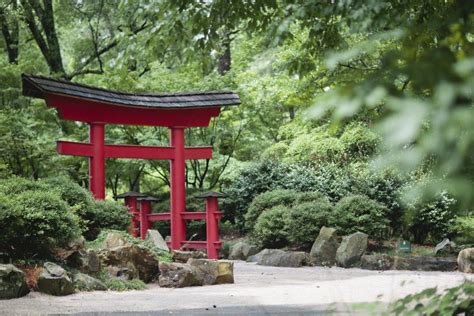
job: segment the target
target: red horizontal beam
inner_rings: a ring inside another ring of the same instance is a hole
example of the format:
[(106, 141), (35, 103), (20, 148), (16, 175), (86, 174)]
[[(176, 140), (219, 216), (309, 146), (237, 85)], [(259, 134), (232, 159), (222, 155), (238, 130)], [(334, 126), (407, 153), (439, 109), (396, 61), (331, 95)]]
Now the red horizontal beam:
[(152, 221), (169, 221), (171, 217), (171, 214), (169, 213), (153, 213), (148, 215), (148, 220)]
[(206, 216), (206, 213), (204, 212), (183, 212), (182, 214), (181, 212), (182, 218), (182, 219), (187, 220), (205, 220)]
[[(131, 145), (114, 145), (106, 144), (104, 150), (105, 158), (118, 158), (141, 159), (147, 159), (170, 160), (174, 158), (174, 147), (149, 146)], [(76, 156), (93, 157), (93, 145), (88, 143), (83, 143), (64, 141), (57, 141), (57, 151), (59, 154)], [(208, 159), (212, 158), (212, 147), (189, 147), (185, 148), (185, 159), (189, 160), (202, 159)]]
[(153, 159), (168, 160), (173, 159), (174, 153), (174, 147), (147, 146), (127, 145), (105, 145), (105, 158), (119, 158), (142, 159)]
[(89, 157), (93, 156), (93, 148), (91, 144), (85, 143), (81, 143), (65, 141), (58, 141), (57, 144), (57, 152), (60, 154), (65, 155), (82, 156)]

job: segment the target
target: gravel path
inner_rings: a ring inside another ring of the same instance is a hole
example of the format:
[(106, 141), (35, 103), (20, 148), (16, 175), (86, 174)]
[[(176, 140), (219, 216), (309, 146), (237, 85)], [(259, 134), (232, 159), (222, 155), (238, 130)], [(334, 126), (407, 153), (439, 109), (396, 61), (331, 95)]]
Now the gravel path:
[(358, 314), (355, 303), (378, 302), (383, 306), (394, 300), (429, 287), (445, 288), (457, 285), (468, 279), (474, 281), (474, 275), (453, 272), (371, 271), (356, 269), (328, 268), (318, 267), (288, 268), (264, 267), (237, 261), (235, 265), (235, 284), (177, 289), (160, 288), (156, 285), (150, 285), (148, 290), (140, 291), (118, 292), (100, 292), (80, 293), (63, 297), (54, 297), (35, 292), (19, 299), (0, 301), (0, 315), (48, 315), (53, 314), (104, 315), (113, 313), (119, 315), (199, 315), (216, 314), (239, 315), (245, 314), (260, 315), (268, 315), (289, 313), (314, 315), (323, 312), (329, 308), (335, 308), (339, 314), (349, 315)]

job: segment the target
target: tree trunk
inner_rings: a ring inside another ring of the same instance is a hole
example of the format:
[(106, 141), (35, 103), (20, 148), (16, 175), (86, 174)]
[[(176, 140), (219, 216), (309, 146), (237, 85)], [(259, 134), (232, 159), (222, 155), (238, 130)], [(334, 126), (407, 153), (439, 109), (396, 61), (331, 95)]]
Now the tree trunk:
[[(66, 77), (65, 71), (63, 65), (60, 47), (55, 27), (53, 7), (52, 0), (43, 0), (43, 7), (39, 0), (20, 0), (24, 11), (24, 19), (33, 37), (41, 51), (45, 59), (52, 74), (58, 74), (63, 77)], [(38, 26), (36, 20), (38, 20), (40, 25)]]
[[(0, 9), (0, 26), (3, 37), (6, 45), (6, 49), (8, 56), (9, 63), (16, 64), (18, 59), (19, 52), (18, 48), (19, 40), (19, 29), (18, 20), (15, 18), (11, 19), (10, 23), (8, 23), (7, 17), (5, 13), (4, 9)], [(17, 0), (12, 0), (12, 11), (16, 11), (17, 7)]]
[(229, 33), (226, 33), (223, 40), (221, 50), (222, 48), (222, 52), (218, 57), (218, 74), (223, 75), (230, 70), (231, 66), (231, 52), (230, 47), (231, 41)]

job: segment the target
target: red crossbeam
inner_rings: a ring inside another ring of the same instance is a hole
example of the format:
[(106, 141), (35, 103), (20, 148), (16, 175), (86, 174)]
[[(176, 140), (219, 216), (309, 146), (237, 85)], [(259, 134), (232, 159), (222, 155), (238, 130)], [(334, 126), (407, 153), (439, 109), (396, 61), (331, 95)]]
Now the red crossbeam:
[[(105, 158), (120, 158), (143, 159), (149, 159), (170, 160), (174, 158), (174, 147), (149, 146), (129, 145), (113, 145), (107, 144), (104, 146)], [(57, 141), (57, 153), (64, 155), (68, 155), (90, 157), (94, 155), (93, 144), (64, 141)], [(212, 147), (208, 147), (189, 147), (185, 148), (185, 159), (189, 160), (202, 159), (212, 159)]]

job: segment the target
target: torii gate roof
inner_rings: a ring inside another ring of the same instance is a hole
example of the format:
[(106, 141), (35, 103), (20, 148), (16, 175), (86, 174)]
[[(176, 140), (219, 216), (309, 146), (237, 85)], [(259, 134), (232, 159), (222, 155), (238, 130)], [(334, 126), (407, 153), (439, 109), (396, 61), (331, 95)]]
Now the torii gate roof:
[(49, 107), (53, 107), (57, 109), (60, 117), (64, 119), (87, 122), (98, 122), (114, 124), (148, 125), (157, 126), (176, 126), (187, 127), (208, 126), (210, 119), (218, 115), (222, 106), (233, 105), (240, 105), (240, 98), (236, 93), (229, 91), (222, 91), (154, 94), (148, 93), (137, 94), (113, 91), (51, 78), (22, 74), (23, 95), (38, 98), (44, 99)]

